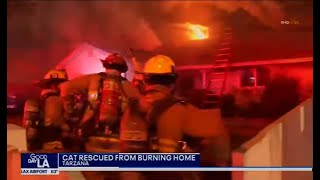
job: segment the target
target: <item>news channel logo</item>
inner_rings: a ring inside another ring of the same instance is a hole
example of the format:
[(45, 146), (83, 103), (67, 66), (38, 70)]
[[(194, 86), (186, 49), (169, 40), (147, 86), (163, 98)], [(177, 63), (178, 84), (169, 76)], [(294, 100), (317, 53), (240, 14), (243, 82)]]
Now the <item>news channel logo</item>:
[(30, 164), (35, 163), (37, 164), (37, 168), (50, 168), (50, 166), (48, 160), (48, 156), (44, 154), (31, 154), (29, 160), (28, 158), (28, 163)]
[(283, 25), (298, 25), (301, 23), (297, 20), (282, 20), (279, 22)]
[(55, 175), (59, 174), (58, 167), (58, 156), (57, 154), (39, 153), (22, 153), (21, 156), (21, 175)]

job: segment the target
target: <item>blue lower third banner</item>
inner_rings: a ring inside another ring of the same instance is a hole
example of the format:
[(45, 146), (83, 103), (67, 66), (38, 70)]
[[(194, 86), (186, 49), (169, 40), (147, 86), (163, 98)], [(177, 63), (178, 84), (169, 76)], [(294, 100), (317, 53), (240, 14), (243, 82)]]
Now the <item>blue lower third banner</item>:
[(73, 153), (45, 154), (23, 153), (21, 156), (21, 174), (26, 175), (35, 175), (37, 174), (46, 175), (44, 174), (51, 175), (59, 174), (59, 170), (62, 171), (113, 171), (117, 169), (121, 170), (122, 168), (126, 169), (131, 168), (179, 168), (191, 168), (200, 167), (200, 153), (174, 153), (170, 154), (166, 153), (148, 153), (144, 154), (138, 153), (114, 153), (110, 154), (100, 153)]
[(21, 175), (58, 175), (60, 171), (312, 171), (312, 167), (272, 167), (268, 166), (244, 167), (200, 167), (200, 153), (145, 153), (114, 153), (110, 154), (100, 153), (62, 153), (58, 154), (54, 153), (21, 153)]

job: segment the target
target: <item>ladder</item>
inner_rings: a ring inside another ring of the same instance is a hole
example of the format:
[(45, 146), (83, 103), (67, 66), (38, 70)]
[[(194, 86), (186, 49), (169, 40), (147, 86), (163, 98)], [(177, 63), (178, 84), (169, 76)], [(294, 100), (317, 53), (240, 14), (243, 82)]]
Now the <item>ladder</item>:
[(226, 28), (223, 34), (221, 39), (222, 39), (221, 43), (216, 52), (213, 71), (210, 72), (208, 78), (208, 85), (207, 89), (212, 90), (213, 94), (219, 97), (221, 97), (225, 88), (226, 81), (227, 77), (227, 74), (229, 70), (230, 61), (231, 57), (231, 49), (232, 33), (231, 28)]

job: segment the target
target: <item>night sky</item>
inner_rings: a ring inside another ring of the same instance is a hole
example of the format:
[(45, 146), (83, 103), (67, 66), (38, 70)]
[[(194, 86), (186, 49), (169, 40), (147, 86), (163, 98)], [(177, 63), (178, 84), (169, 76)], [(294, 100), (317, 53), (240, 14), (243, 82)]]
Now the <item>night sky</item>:
[[(236, 42), (241, 47), (259, 47), (261, 51), (271, 46), (281, 52), (295, 52), (297, 48), (304, 46), (306, 52), (312, 52), (312, 29), (313, 25), (312, 12), (312, 1), (274, 1), (232, 1), (222, 2), (218, 1), (198, 2), (190, 2), (186, 1), (180, 2), (171, 1), (161, 2), (131, 1), (123, 2), (104, 1), (94, 2), (85, 1), (33, 2), (21, 2), (8, 0), (7, 48), (8, 56), (8, 81), (14, 83), (27, 83), (40, 78), (48, 69), (53, 67), (75, 47), (82, 42), (88, 42), (100, 48), (107, 50), (113, 49), (121, 53), (129, 47), (142, 50), (151, 50), (165, 52), (164, 49), (182, 48), (190, 44), (176, 27), (180, 23), (189, 22), (209, 26), (211, 35), (208, 44), (215, 46), (218, 42), (221, 32), (226, 26), (232, 27)], [(280, 20), (294, 20), (300, 23), (295, 25), (281, 25)], [(243, 53), (242, 57), (250, 56), (249, 53)], [(17, 72), (24, 75), (17, 76)], [(242, 54), (240, 49), (237, 54)], [(291, 45), (296, 42), (296, 46)], [(262, 40), (267, 38), (269, 41)]]

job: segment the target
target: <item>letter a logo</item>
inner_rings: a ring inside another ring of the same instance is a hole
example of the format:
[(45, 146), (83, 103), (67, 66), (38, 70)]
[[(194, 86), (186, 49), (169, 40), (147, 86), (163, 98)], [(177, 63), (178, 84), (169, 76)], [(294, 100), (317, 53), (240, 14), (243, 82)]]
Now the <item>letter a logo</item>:
[(40, 168), (45, 168), (43, 167), (49, 168), (50, 167), (47, 159), (44, 159), (44, 160), (41, 166), (40, 161), (40, 159), (38, 159), (37, 163), (37, 167)]

